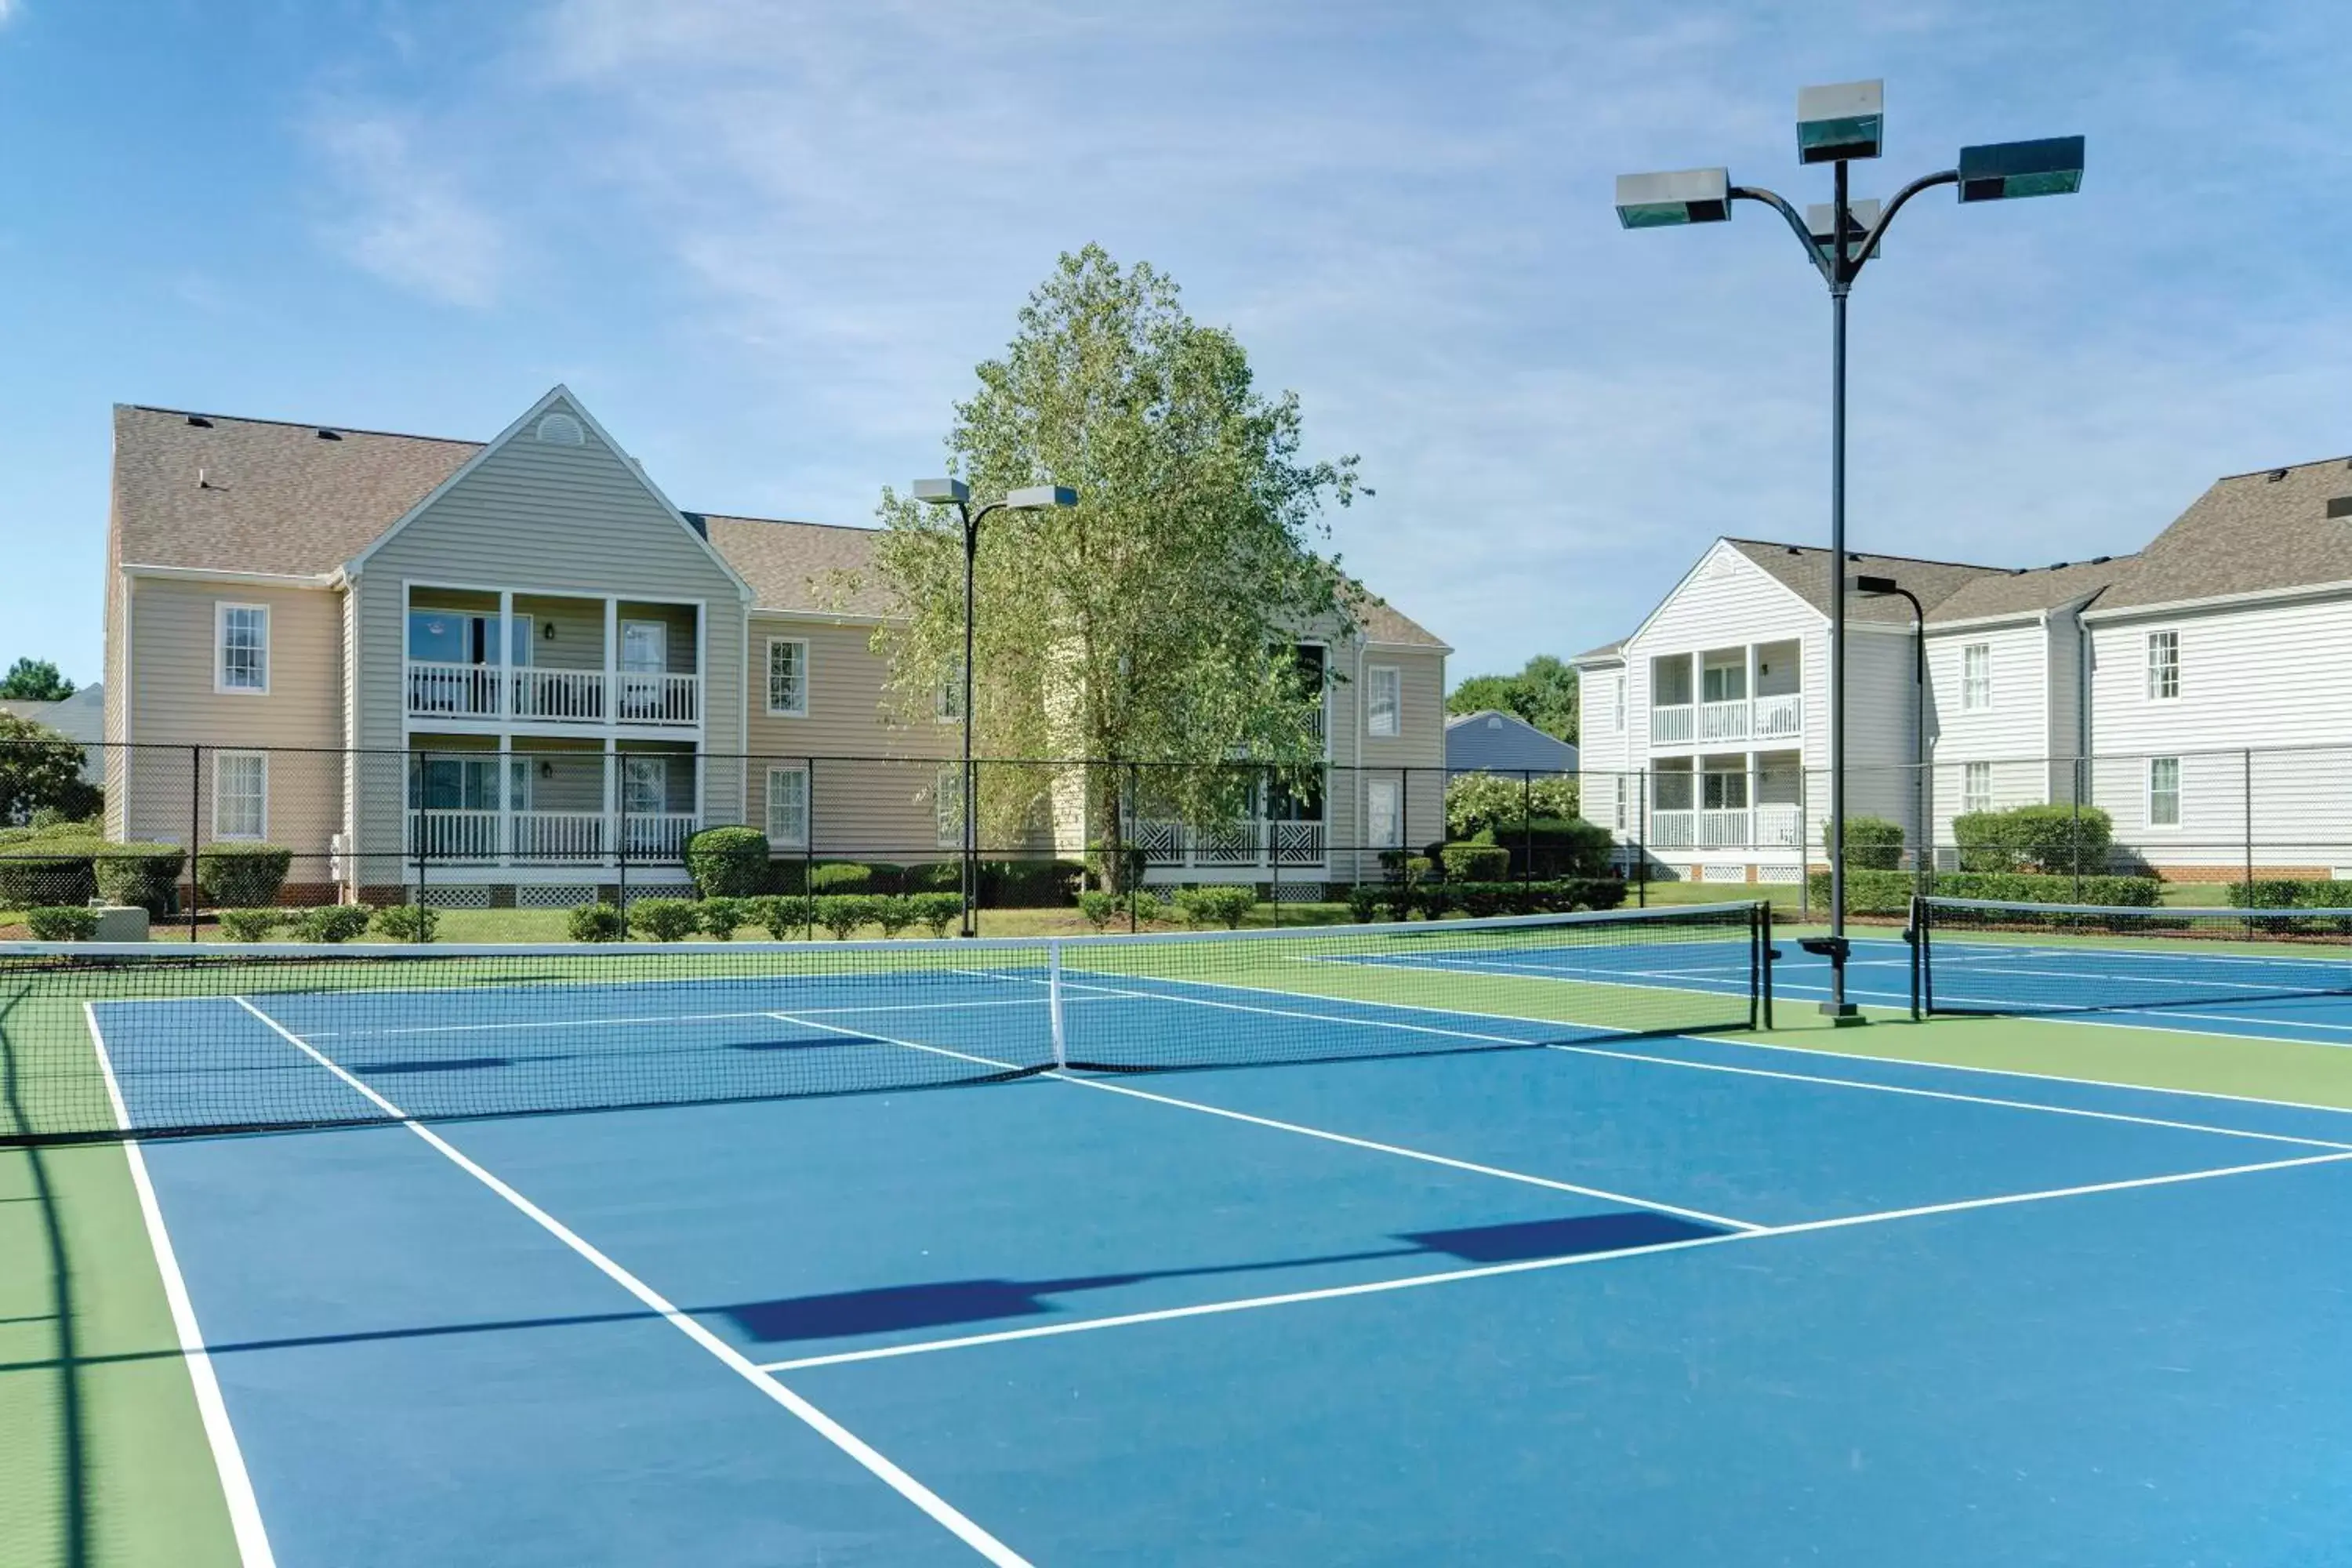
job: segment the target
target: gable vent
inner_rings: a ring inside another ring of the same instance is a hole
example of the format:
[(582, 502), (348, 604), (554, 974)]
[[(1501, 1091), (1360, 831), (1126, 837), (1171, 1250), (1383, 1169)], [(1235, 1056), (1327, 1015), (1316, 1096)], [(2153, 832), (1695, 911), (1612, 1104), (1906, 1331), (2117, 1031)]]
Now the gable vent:
[(2330, 499), (2326, 503), (2326, 515), (2331, 519), (2352, 517), (2352, 496)]
[(579, 447), (584, 445), (584, 430), (580, 421), (569, 413), (552, 412), (542, 417), (535, 429), (536, 439), (545, 443)]

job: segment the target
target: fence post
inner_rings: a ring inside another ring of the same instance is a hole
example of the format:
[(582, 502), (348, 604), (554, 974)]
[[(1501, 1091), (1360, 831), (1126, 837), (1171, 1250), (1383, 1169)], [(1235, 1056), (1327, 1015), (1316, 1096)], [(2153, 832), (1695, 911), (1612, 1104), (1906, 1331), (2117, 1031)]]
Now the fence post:
[(614, 808), (616, 873), (616, 900), (623, 921), (623, 940), (626, 939), (627, 930), (629, 836), (624, 754), (614, 751), (609, 753), (611, 771), (609, 782)]
[(187, 914), (188, 941), (198, 942), (198, 911), (200, 901), (198, 866), (201, 840), (202, 764), (203, 746), (191, 746), (191, 785), (189, 804), (188, 871), (189, 889)]
[(1637, 907), (1646, 908), (1646, 877), (1647, 787), (1649, 773), (1646, 767), (1638, 776), (1636, 824), (1636, 874)]
[(1523, 890), (1530, 885), (1532, 880), (1532, 862), (1531, 770), (1522, 770), (1522, 858), (1521, 879)]
[(1282, 923), (1280, 891), (1280, 866), (1281, 846), (1280, 821), (1274, 816), (1275, 773), (1272, 764), (1267, 764), (1262, 783), (1261, 795), (1265, 803), (1265, 849), (1270, 874), (1269, 897), (1272, 921), (1277, 929)]
[(2252, 789), (2252, 748), (2242, 751), (2242, 780), (2243, 866), (2245, 889), (2244, 906), (2251, 911), (2254, 906), (2254, 819)]
[(2071, 788), (2070, 851), (2073, 867), (2072, 899), (2078, 906), (2083, 900), (2083, 876), (2081, 834), (2082, 828), (2082, 806), (2080, 788)]
[[(1140, 822), (1138, 764), (1130, 762), (1124, 765), (1124, 785), (1117, 807), (1119, 814), (1118, 839), (1121, 864), (1108, 868), (1118, 877), (1124, 888), (1131, 935), (1140, 929), (1137, 907), (1147, 860), (1137, 844), (1130, 841), (1130, 835), (1139, 835)], [(1121, 766), (1115, 760), (1111, 765), (1118, 771)]]
[(1799, 769), (1799, 818), (1798, 830), (1800, 906), (1800, 919), (1810, 919), (1810, 845), (1809, 784), (1810, 771), (1803, 766), (1801, 755)]
[(815, 788), (815, 756), (805, 757), (806, 795), (803, 813), (803, 882), (801, 899), (804, 916), (804, 936), (806, 941), (814, 942), (814, 853)]
[(416, 871), (414, 902), (417, 925), (420, 929), (424, 920), (425, 894), (429, 851), (432, 831), (428, 806), (423, 803), (429, 802), (429, 752), (418, 752), (415, 761), (418, 773), (418, 805), (415, 807), (416, 837), (415, 858)]

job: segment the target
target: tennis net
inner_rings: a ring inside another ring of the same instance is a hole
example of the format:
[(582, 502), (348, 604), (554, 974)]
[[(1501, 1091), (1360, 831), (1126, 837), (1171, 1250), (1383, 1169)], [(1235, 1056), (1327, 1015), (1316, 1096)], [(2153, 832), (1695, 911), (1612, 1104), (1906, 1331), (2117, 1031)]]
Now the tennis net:
[(2250, 1005), (2352, 994), (2352, 910), (2063, 906), (1926, 897), (1915, 901), (1912, 931), (1917, 1010), (1928, 1014), (2161, 1013), (2223, 1005)]
[(1004, 1079), (1049, 1071), (1134, 1072), (1503, 1048), (1612, 1036), (1752, 1026), (1769, 1000), (1769, 917), (1762, 905), (1729, 904), (1639, 911), (1228, 933), (977, 941), (509, 947), (0, 945), (0, 1142), (182, 1134), (869, 1092)]

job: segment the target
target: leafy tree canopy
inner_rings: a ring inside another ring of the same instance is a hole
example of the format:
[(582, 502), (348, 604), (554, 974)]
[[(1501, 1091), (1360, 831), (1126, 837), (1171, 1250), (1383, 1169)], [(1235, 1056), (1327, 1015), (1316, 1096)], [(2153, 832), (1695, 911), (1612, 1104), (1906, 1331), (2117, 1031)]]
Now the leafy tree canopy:
[(17, 658), (0, 680), (0, 700), (54, 701), (68, 699), (76, 691), (75, 684), (62, 677), (57, 665), (50, 661), (26, 657)]
[(1530, 659), (1520, 672), (1513, 675), (1477, 675), (1463, 679), (1447, 698), (1447, 711), (1459, 715), (1490, 709), (1509, 712), (1560, 740), (1575, 743), (1578, 737), (1577, 673), (1557, 658), (1542, 654)]
[(51, 729), (11, 715), (0, 714), (0, 825), (17, 826), (31, 821), (37, 813), (48, 812), (77, 820), (100, 808), (98, 790), (82, 780), (83, 748)]
[[(978, 366), (978, 390), (957, 406), (946, 450), (977, 508), (1017, 488), (1053, 481), (1077, 490), (1076, 508), (991, 514), (982, 525), (976, 574), (975, 750), (981, 757), (1107, 759), (1144, 764), (1151, 811), (1229, 816), (1248, 805), (1248, 783), (1265, 770), (1223, 766), (1235, 756), (1263, 760), (1303, 788), (1319, 771), (1321, 682), (1289, 650), (1303, 633), (1335, 638), (1352, 630), (1359, 589), (1318, 548), (1325, 503), (1348, 504), (1357, 488), (1356, 459), (1307, 460), (1297, 396), (1262, 394), (1235, 336), (1189, 317), (1172, 280), (1145, 263), (1125, 269), (1100, 247), (1067, 254), (1027, 301), (1006, 353)], [(933, 722), (959, 671), (963, 631), (961, 525), (954, 511), (885, 491), (875, 569), (899, 597), (907, 617), (877, 632), (875, 648), (888, 660), (893, 705), (903, 722)], [(1048, 769), (982, 769), (982, 820), (990, 834), (1037, 821), (1058, 782)], [(1122, 830), (1118, 770), (1088, 770), (1088, 836), (1114, 848)]]

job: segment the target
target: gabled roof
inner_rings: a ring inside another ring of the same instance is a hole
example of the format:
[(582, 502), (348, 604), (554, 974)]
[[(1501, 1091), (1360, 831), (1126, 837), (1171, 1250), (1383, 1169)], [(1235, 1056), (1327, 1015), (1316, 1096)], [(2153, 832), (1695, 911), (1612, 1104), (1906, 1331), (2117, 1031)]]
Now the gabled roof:
[(758, 609), (881, 617), (895, 613), (889, 590), (869, 573), (877, 529), (707, 514), (703, 520), (712, 543), (753, 586)]
[(1622, 659), (1626, 639), (1620, 638), (1571, 657), (1567, 662), (1573, 665), (1605, 662)]
[(1945, 600), (1929, 605), (1928, 624), (1965, 621), (2012, 614), (2031, 614), (2093, 601), (2105, 604), (2102, 595), (2131, 571), (2138, 557), (2122, 556), (2003, 573), (1994, 576), (1972, 578)]
[(2352, 501), (2352, 460), (2338, 458), (2289, 468), (2221, 478), (2139, 553), (2133, 569), (2099, 599), (2098, 609), (2105, 610), (2352, 582), (2352, 515), (2329, 517), (2330, 501)]
[[(1893, 577), (1919, 598), (1933, 618), (1941, 604), (1974, 579), (2006, 575), (2006, 569), (1850, 551), (1843, 575), (1869, 574)], [(1725, 542), (1825, 616), (1830, 608), (1830, 553), (1826, 549), (1732, 537)], [(1899, 597), (1868, 598), (1849, 595), (1846, 609), (1848, 622), (1911, 623), (1911, 605)]]
[(1445, 726), (1446, 757), (1449, 771), (1500, 770), (1569, 773), (1577, 767), (1578, 749), (1510, 712), (1489, 709), (1464, 715), (1448, 716)]

